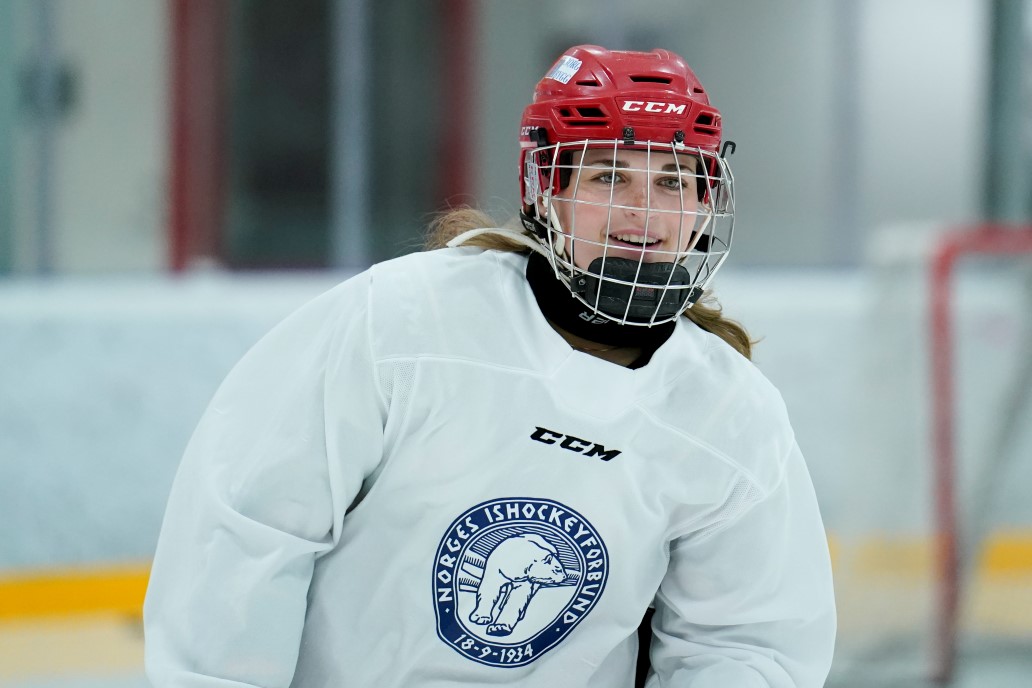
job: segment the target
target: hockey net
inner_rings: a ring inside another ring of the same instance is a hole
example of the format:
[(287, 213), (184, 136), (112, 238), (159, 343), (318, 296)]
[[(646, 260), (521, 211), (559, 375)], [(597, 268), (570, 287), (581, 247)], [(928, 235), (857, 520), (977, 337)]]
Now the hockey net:
[(863, 364), (869, 381), (865, 401), (869, 464), (857, 469), (856, 525), (834, 533), (833, 549), (840, 614), (840, 637), (830, 687), (977, 685), (956, 680), (973, 663), (1017, 663), (1012, 672), (1032, 677), (1032, 408), (1032, 227), (982, 225), (962, 228), (893, 228), (880, 234), (873, 243), (870, 268), (872, 348)]

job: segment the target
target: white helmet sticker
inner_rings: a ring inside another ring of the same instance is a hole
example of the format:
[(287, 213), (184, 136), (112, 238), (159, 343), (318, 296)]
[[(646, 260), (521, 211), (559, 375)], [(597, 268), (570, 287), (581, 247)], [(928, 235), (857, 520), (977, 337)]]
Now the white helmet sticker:
[(564, 55), (546, 76), (546, 78), (550, 78), (558, 81), (564, 84), (568, 83), (582, 66), (582, 61), (568, 55)]
[(528, 155), (525, 162), (524, 183), (524, 203), (531, 206), (535, 204), (537, 196), (540, 190), (539, 187), (540, 182), (538, 165), (532, 159), (532, 155)]

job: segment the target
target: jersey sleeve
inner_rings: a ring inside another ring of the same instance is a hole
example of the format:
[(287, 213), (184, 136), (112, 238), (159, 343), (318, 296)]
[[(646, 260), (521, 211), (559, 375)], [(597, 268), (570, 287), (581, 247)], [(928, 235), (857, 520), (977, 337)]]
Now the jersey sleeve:
[(823, 686), (830, 667), (836, 629), (834, 598), (827, 542), (809, 475), (794, 441), (778, 484), (766, 494), (745, 478), (731, 491), (726, 506), (728, 517), (703, 531), (677, 538), (671, 545), (669, 568), (656, 596), (651, 655), (653, 670), (647, 688), (818, 688)]
[(231, 372), (213, 398), (187, 448), (172, 489), (152, 569), (144, 610), (146, 670), (154, 688), (197, 688), (213, 686), (287, 687), (295, 670), (315, 559), (337, 544), (345, 512), (382, 455), (383, 405), (375, 381), (368, 328), (368, 276), (355, 277), (301, 308), (266, 335)]

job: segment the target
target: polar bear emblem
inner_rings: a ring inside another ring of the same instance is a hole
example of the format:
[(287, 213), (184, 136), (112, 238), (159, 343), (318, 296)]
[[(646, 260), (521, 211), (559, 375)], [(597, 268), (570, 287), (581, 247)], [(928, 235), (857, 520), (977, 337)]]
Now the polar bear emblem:
[(531, 600), (542, 585), (556, 585), (566, 580), (567, 574), (558, 558), (555, 547), (542, 537), (535, 534), (522, 534), (506, 538), (494, 548), (487, 558), (482, 579), (476, 591), (476, 607), (468, 618), (474, 623), (487, 626), (487, 635), (504, 636), (511, 634), (515, 626), (524, 616)]

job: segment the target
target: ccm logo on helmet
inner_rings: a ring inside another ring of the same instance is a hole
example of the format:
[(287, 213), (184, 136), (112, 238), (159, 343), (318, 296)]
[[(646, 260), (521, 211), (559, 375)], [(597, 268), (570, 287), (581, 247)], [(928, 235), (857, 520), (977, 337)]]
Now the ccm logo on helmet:
[(623, 103), (622, 110), (630, 112), (643, 112), (670, 114), (685, 114), (686, 104), (678, 104), (650, 101), (638, 101), (630, 100)]

